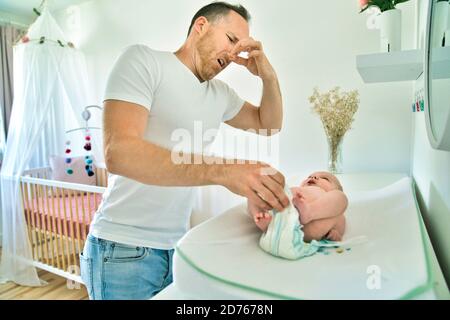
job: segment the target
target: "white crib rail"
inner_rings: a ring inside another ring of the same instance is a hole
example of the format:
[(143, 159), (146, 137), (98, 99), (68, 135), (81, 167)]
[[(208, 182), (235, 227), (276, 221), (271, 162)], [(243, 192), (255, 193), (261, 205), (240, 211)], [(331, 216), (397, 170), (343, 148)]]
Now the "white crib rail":
[[(57, 186), (51, 183), (56, 183), (60, 186), (70, 188), (83, 188), (89, 185), (71, 183), (67, 183), (62, 181), (51, 180), (51, 167), (42, 167), (26, 170), (24, 171), (20, 179), (21, 181), (36, 182), (34, 183), (40, 182), (44, 183), (49, 186)], [(103, 187), (104, 190), (107, 185), (108, 173), (105, 167), (95, 167), (96, 187)], [(92, 188), (92, 192), (104, 192), (99, 189), (97, 190), (93, 189)], [(40, 179), (39, 181), (31, 179)], [(76, 189), (82, 191), (85, 189)], [(87, 191), (91, 191), (91, 190), (84, 190)]]
[(53, 187), (58, 187), (72, 190), (89, 192), (98, 193), (103, 193), (106, 189), (106, 187), (102, 187), (90, 185), (81, 184), (65, 182), (62, 181), (52, 180), (22, 176), (20, 179), (21, 182), (28, 183), (32, 183), (44, 186)]
[(20, 179), (20, 189), (22, 197), (23, 210), (27, 223), (28, 233), (32, 249), (33, 261), (35, 265), (47, 270), (59, 270), (57, 273), (69, 279), (79, 279), (79, 260), (78, 255), (81, 251), (87, 236), (87, 227), (92, 219), (102, 195), (106, 191), (107, 179), (107, 173), (105, 168), (96, 168), (96, 182), (101, 186), (88, 185), (51, 180), (51, 169), (47, 167), (25, 170)]

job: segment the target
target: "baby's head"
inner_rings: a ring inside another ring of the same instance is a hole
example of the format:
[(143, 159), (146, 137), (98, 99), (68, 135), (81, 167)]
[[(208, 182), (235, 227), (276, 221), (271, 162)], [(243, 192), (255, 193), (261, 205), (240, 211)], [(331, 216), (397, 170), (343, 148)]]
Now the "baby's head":
[(343, 191), (342, 185), (340, 183), (336, 176), (332, 174), (329, 172), (315, 172), (310, 175), (303, 181), (302, 182), (300, 186), (302, 187), (311, 186), (316, 186), (321, 188), (326, 191), (337, 190)]

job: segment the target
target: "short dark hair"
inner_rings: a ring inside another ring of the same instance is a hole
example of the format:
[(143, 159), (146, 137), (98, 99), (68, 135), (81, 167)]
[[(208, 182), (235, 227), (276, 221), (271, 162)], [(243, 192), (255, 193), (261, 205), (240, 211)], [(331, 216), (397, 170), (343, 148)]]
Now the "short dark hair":
[(249, 13), (246, 8), (241, 5), (234, 5), (224, 2), (218, 1), (209, 4), (203, 7), (196, 13), (192, 19), (191, 24), (188, 31), (188, 37), (196, 20), (196, 19), (202, 16), (207, 18), (211, 22), (215, 21), (217, 18), (222, 17), (226, 15), (231, 11), (235, 11), (237, 13), (242, 17), (248, 22), (250, 21), (251, 17)]

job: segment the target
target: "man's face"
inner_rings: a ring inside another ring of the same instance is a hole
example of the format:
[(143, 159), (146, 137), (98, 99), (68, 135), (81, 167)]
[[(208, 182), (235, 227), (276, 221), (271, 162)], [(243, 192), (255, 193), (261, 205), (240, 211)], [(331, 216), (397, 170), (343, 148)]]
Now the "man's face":
[(339, 189), (339, 183), (337, 179), (333, 174), (326, 172), (313, 172), (315, 173), (311, 174), (308, 178), (303, 181), (301, 185), (302, 187), (309, 186), (315, 186), (319, 187), (328, 192), (329, 191)]
[(207, 81), (212, 79), (230, 64), (229, 54), (239, 40), (245, 38), (249, 37), (249, 27), (247, 21), (234, 11), (230, 11), (227, 16), (223, 17), (213, 23), (209, 23), (205, 33), (201, 35), (196, 45), (197, 56), (195, 62), (198, 75), (202, 80)]

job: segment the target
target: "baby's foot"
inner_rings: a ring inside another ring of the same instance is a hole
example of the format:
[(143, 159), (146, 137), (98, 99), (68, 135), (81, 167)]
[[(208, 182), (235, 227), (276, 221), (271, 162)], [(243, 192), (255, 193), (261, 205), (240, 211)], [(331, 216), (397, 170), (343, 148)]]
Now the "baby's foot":
[(266, 213), (257, 213), (254, 218), (254, 220), (257, 226), (264, 232), (267, 230), (272, 218), (272, 217), (270, 214)]
[(306, 204), (304, 198), (300, 196), (296, 195), (293, 199), (292, 201), (294, 206), (297, 210), (299, 213), (300, 224), (305, 225), (309, 223), (313, 220), (313, 217), (306, 208)]
[(333, 241), (341, 241), (342, 239), (342, 235), (334, 228), (330, 230), (326, 236), (326, 239)]

